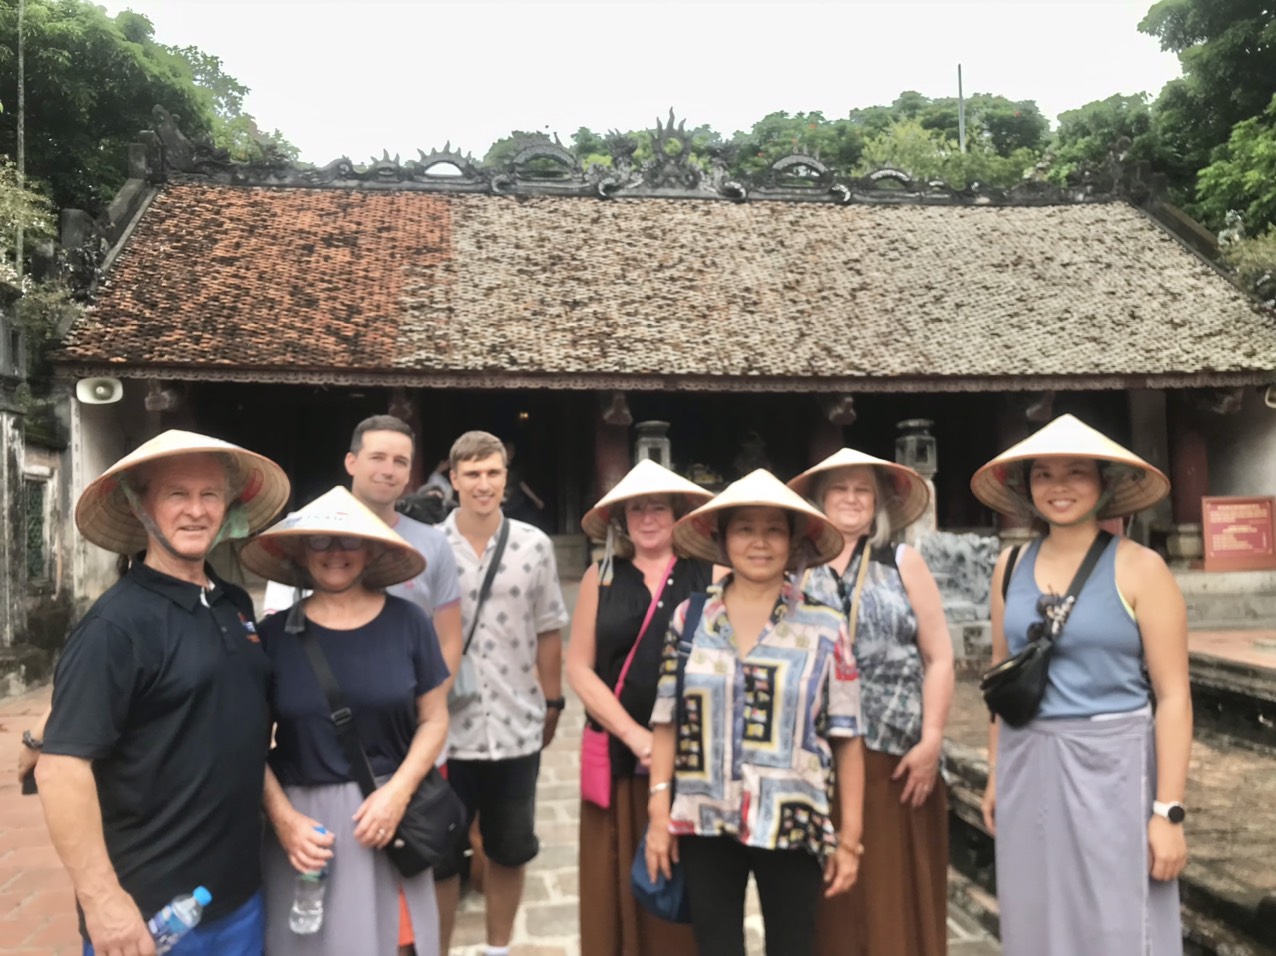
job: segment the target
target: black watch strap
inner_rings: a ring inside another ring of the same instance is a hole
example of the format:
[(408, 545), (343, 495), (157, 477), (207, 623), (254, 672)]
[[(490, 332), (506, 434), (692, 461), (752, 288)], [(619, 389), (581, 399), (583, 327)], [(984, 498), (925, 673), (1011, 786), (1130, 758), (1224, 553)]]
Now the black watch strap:
[(548, 709), (561, 711), (565, 709), (566, 703), (565, 697), (560, 697), (554, 698), (547, 698), (545, 703), (547, 708)]

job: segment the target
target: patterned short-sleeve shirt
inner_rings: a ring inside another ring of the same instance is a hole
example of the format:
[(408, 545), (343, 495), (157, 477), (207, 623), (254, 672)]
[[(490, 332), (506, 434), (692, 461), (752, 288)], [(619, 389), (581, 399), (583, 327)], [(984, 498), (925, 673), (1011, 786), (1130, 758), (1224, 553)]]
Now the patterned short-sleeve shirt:
[[(674, 833), (709, 836), (730, 835), (750, 846), (771, 849), (804, 849), (822, 857), (837, 846), (837, 836), (829, 816), (833, 776), (832, 737), (857, 737), (861, 727), (858, 672), (849, 650), (844, 616), (836, 609), (794, 598), (788, 585), (757, 643), (743, 659), (739, 656), (722, 594), (728, 580), (710, 587), (699, 626), (688, 642), (682, 639), (688, 604), (678, 606), (666, 638), (653, 724), (677, 722), (676, 787), (670, 826)], [(687, 654), (681, 709), (675, 704), (678, 654)]]
[[(861, 673), (865, 747), (881, 754), (903, 755), (920, 741), (922, 729), (922, 694), (924, 671), (919, 645), (917, 619), (897, 565), (898, 550), (893, 545), (871, 549), (852, 649)], [(839, 582), (836, 572), (828, 566), (809, 569), (802, 585), (805, 597), (849, 613), (848, 603), (858, 575), (861, 555), (853, 556)]]
[[(553, 546), (548, 536), (530, 524), (508, 519), (511, 525), (507, 545), (466, 655), (473, 661), (480, 691), (478, 700), (450, 714), (449, 754), (451, 758), (494, 761), (533, 754), (541, 748), (546, 709), (537, 669), (538, 635), (563, 628), (569, 622), (558, 579)], [(478, 594), (495, 550), (497, 535), (493, 534), (480, 557), (456, 528), (454, 511), (440, 526), (451, 545), (457, 564), (461, 589), (462, 634), (467, 636), (475, 614)]]

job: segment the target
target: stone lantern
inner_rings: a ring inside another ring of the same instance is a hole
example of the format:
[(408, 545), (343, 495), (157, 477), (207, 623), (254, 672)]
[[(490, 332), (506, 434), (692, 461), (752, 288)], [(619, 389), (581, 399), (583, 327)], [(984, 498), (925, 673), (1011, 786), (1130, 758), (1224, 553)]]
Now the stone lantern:
[(635, 464), (643, 459), (652, 459), (664, 467), (672, 470), (671, 443), (666, 433), (670, 423), (652, 420), (636, 423), (638, 435), (635, 442), (634, 455)]
[(930, 433), (933, 421), (925, 419), (910, 419), (898, 423), (897, 427), (903, 433), (895, 440), (895, 455), (896, 461), (911, 468), (930, 481), (937, 472), (937, 441)]
[(904, 531), (904, 540), (910, 545), (916, 547), (920, 539), (937, 530), (937, 517), (933, 479), (937, 472), (937, 441), (928, 431), (934, 423), (929, 419), (909, 419), (896, 424), (901, 433), (895, 441), (895, 455), (896, 461), (913, 469), (925, 479), (929, 493), (929, 500), (926, 512)]

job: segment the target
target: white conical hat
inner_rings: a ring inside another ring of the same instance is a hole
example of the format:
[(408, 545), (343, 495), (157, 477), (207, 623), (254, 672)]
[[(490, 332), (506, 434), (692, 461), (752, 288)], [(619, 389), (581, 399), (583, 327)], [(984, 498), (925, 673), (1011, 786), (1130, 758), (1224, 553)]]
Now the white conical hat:
[(815, 565), (825, 563), (840, 554), (844, 545), (843, 536), (822, 513), (764, 469), (758, 469), (731, 484), (709, 502), (679, 520), (674, 527), (674, 544), (682, 553), (708, 561), (721, 561), (717, 537), (720, 512), (726, 509), (744, 507), (777, 507), (797, 514), (799, 534), (813, 544), (815, 554), (808, 563)]
[(808, 492), (817, 474), (843, 468), (868, 466), (876, 469), (887, 487), (887, 500), (884, 504), (894, 532), (909, 526), (924, 514), (929, 503), (930, 493), (925, 479), (913, 469), (899, 463), (882, 459), (848, 448), (844, 448), (787, 482), (788, 486), (803, 497), (809, 497)]
[(582, 518), (581, 525), (587, 536), (602, 541), (606, 536), (607, 525), (611, 518), (613, 507), (627, 500), (644, 496), (665, 494), (682, 497), (685, 512), (712, 498), (712, 493), (660, 465), (652, 459), (644, 459), (636, 465)]
[(978, 499), (996, 511), (1010, 516), (1021, 516), (1030, 511), (1022, 464), (1041, 458), (1086, 458), (1126, 466), (1124, 470), (1105, 483), (1105, 490), (1112, 491), (1108, 502), (1096, 515), (1101, 520), (1129, 515), (1150, 507), (1165, 497), (1170, 491), (1170, 482), (1162, 472), (1135, 454), (1069, 414), (1065, 414), (996, 457), (979, 469), (972, 478), (971, 489)]
[(143, 464), (186, 455), (207, 454), (226, 456), (235, 466), (231, 477), (231, 504), (239, 504), (244, 511), (249, 533), (254, 533), (269, 524), (285, 505), (290, 493), (290, 484), (281, 467), (266, 457), (216, 438), (181, 430), (168, 430), (146, 442), (117, 462), (85, 488), (77, 503), (75, 520), (82, 536), (108, 551), (131, 555), (147, 547), (147, 533), (128, 502), (120, 481), (129, 471)]
[(271, 528), (244, 544), (239, 554), (242, 565), (266, 579), (293, 585), (304, 537), (315, 535), (351, 536), (381, 546), (380, 553), (371, 558), (364, 573), (363, 582), (368, 588), (382, 588), (408, 580), (420, 574), (426, 568), (426, 560), (420, 553), (342, 486), (337, 486), (299, 510), (291, 513)]

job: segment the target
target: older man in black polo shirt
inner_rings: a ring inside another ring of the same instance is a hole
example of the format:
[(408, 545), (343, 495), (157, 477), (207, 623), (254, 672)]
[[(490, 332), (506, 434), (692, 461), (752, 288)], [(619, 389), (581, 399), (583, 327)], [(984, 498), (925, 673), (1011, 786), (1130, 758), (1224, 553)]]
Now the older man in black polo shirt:
[(87, 540), (121, 554), (146, 553), (95, 603), (71, 635), (55, 672), (52, 708), (36, 773), (50, 835), (76, 889), (87, 952), (105, 956), (148, 956), (156, 951), (144, 922), (175, 897), (202, 885), (213, 895), (200, 927), (172, 950), (173, 956), (262, 956), (259, 808), (269, 739), (268, 665), (255, 633), (252, 604), (244, 590), (218, 580), (204, 559), (222, 538), (244, 536), (267, 525), (288, 499), (289, 484), (277, 464), (228, 443), (187, 432), (169, 431), (144, 444), (87, 487), (76, 508), (76, 523)]

